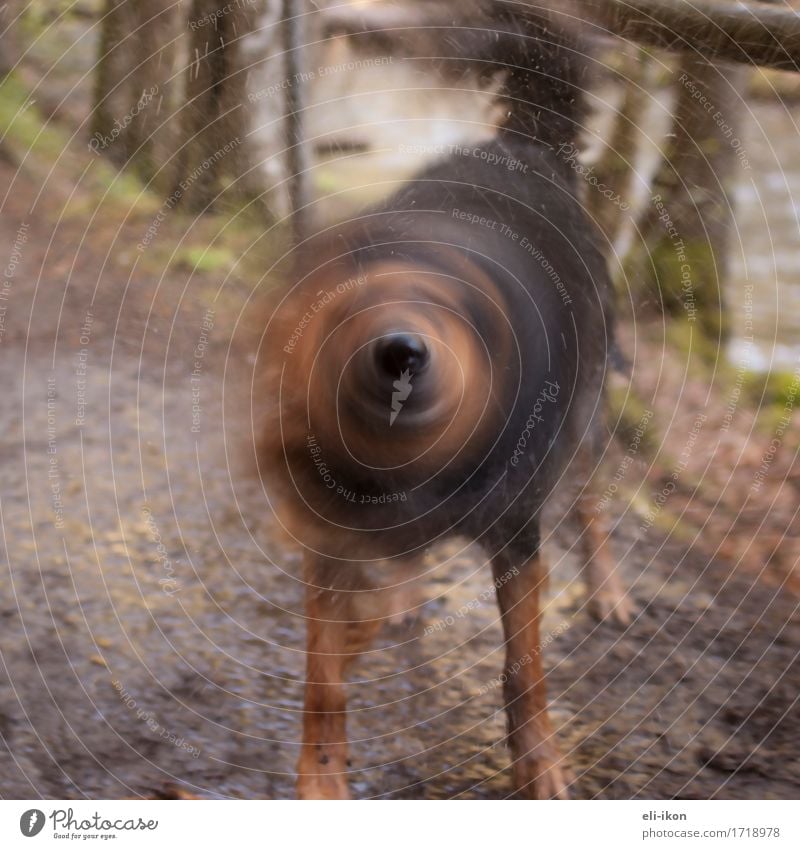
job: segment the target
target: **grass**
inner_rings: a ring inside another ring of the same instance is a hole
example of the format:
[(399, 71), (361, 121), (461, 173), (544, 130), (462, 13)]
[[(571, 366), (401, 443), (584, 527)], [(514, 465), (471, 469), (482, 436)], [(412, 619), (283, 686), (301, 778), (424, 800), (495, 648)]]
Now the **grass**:
[[(63, 122), (46, 118), (37, 107), (36, 98), (13, 71), (0, 81), (0, 152), (36, 184), (41, 185), (46, 203), (41, 203), (38, 213), (60, 217), (63, 222), (87, 226), (91, 220), (94, 234), (100, 233), (102, 241), (120, 245), (111, 258), (125, 264), (167, 200), (154, 189), (148, 188), (132, 173), (119, 169), (105, 158), (90, 151), (83, 137)], [(179, 205), (170, 209), (156, 236), (141, 254), (139, 266), (142, 271), (161, 276), (167, 268), (220, 279), (237, 267), (238, 279), (260, 280), (265, 268), (269, 268), (285, 240), (284, 229), (267, 230), (263, 205), (225, 196), (213, 212), (198, 216), (183, 211)]]

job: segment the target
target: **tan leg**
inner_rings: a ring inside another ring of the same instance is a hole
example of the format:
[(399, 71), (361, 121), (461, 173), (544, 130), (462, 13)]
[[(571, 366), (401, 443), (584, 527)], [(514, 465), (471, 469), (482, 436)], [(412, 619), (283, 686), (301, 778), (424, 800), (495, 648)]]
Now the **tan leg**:
[(629, 625), (634, 611), (633, 605), (625, 591), (622, 579), (610, 548), (608, 534), (600, 517), (596, 515), (595, 508), (598, 500), (591, 494), (580, 494), (574, 509), (576, 516), (582, 528), (582, 538), (584, 557), (583, 570), (587, 586), (589, 611), (598, 620), (612, 619), (623, 625)]
[(345, 722), (346, 703), (343, 677), (346, 646), (346, 623), (328, 619), (336, 612), (332, 593), (328, 590), (308, 589), (306, 602), (307, 622), (307, 665), (303, 725), (303, 745), (297, 769), (298, 773), (297, 792), (299, 799), (344, 799), (349, 797), (346, 775), (347, 767), (347, 748)]
[(519, 796), (532, 799), (568, 798), (567, 781), (548, 716), (545, 684), (541, 653), (539, 593), (545, 576), (537, 553), (527, 561), (514, 556), (513, 550), (507, 550), (491, 559), (505, 636), (506, 662), (503, 681), (508, 723), (508, 737), (512, 760), (513, 783)]
[(307, 667), (303, 723), (303, 743), (298, 765), (297, 796), (303, 799), (350, 799), (347, 777), (346, 701), (344, 675), (347, 664), (368, 646), (381, 624), (380, 620), (358, 620), (354, 614), (354, 600), (359, 595), (326, 588), (320, 579), (331, 578), (330, 570), (347, 569), (347, 565), (330, 562), (326, 564), (310, 563), (306, 570), (308, 583), (306, 594), (307, 634)]
[(626, 593), (623, 582), (610, 546), (608, 529), (597, 509), (599, 501), (598, 490), (598, 478), (593, 467), (593, 458), (589, 449), (584, 448), (579, 459), (584, 485), (575, 502), (573, 513), (581, 528), (582, 534), (581, 538), (584, 558), (583, 571), (587, 586), (589, 611), (599, 622), (610, 618), (623, 625), (629, 625), (635, 608)]

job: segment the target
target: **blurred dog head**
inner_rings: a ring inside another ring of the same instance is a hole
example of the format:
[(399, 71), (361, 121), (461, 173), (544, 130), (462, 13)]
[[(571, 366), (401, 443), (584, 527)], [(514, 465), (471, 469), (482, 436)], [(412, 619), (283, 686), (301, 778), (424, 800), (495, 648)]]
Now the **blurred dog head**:
[(278, 468), (297, 499), (330, 518), (339, 515), (335, 493), (409, 493), (435, 479), (464, 479), (466, 466), (473, 467), (504, 421), (504, 402), (508, 387), (512, 333), (503, 296), (486, 273), (463, 252), (440, 243), (422, 252), (375, 248), (347, 251), (347, 241), (316, 239), (306, 250), (298, 279), (275, 310), (267, 330), (268, 391), (274, 404), (268, 438), (272, 477)]

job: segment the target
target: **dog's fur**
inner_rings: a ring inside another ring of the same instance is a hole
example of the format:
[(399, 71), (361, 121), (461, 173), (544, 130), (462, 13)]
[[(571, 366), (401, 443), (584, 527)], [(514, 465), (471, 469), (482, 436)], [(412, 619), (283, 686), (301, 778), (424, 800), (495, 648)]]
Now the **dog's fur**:
[[(502, 93), (507, 115), (494, 140), (467, 156), (454, 155), (426, 169), (384, 204), (314, 237), (302, 246), (298, 277), (267, 326), (270, 391), (276, 403), (261, 460), (277, 496), (276, 515), (305, 550), (308, 618), (307, 683), (298, 794), (307, 798), (347, 798), (344, 668), (403, 602), (395, 588), (418, 574), (420, 556), (432, 543), (457, 532), (481, 543), (495, 574), (509, 669), (505, 686), (514, 785), (519, 794), (535, 798), (564, 797), (568, 788), (547, 717), (539, 633), (539, 594), (545, 574), (539, 558), (539, 518), (542, 506), (567, 465), (577, 456), (589, 457), (596, 438), (611, 331), (610, 284), (593, 226), (583, 211), (574, 172), (558, 148), (576, 142), (586, 68), (573, 33), (551, 15), (519, 16), (500, 7), (485, 25), (493, 48), (483, 59), (507, 65)], [(624, 618), (628, 611), (586, 488), (575, 504), (584, 526), (589, 579), (601, 612)], [(398, 340), (422, 340), (425, 360), (410, 358), (419, 372), (404, 376), (381, 344)]]

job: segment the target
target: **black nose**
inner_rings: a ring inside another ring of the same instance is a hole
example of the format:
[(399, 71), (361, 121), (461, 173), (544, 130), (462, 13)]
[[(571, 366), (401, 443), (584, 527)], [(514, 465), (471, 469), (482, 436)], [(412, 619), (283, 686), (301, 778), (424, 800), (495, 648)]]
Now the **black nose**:
[(392, 376), (398, 376), (405, 371), (416, 373), (422, 370), (429, 360), (429, 351), (424, 341), (419, 337), (414, 335), (401, 333), (387, 336), (378, 341), (376, 345), (376, 359), (379, 366), (383, 371)]

